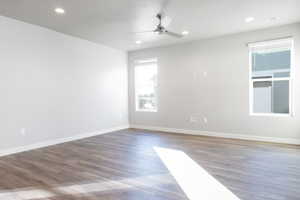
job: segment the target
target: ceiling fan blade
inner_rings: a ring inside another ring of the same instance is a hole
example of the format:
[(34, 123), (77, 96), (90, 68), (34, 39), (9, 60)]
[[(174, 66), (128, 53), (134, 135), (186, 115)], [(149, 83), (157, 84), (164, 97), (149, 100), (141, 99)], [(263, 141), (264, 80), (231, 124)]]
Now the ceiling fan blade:
[(132, 33), (136, 34), (140, 34), (149, 33), (153, 33), (155, 31), (153, 30), (148, 30), (148, 31), (134, 32)]
[(170, 36), (178, 38), (182, 38), (183, 36), (184, 35), (180, 34), (168, 31), (169, 30), (167, 30), (166, 29), (164, 33)]

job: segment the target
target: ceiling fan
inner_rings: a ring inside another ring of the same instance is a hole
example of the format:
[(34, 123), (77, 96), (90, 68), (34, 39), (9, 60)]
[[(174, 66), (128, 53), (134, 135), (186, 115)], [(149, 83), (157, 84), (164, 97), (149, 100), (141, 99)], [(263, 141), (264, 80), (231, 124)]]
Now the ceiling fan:
[(140, 33), (146, 33), (151, 32), (161, 35), (165, 34), (170, 36), (178, 38), (181, 38), (185, 35), (177, 33), (167, 30), (162, 24), (162, 14), (160, 13), (159, 12), (156, 16), (157, 19), (158, 17), (159, 23), (154, 30), (149, 31), (137, 32)]

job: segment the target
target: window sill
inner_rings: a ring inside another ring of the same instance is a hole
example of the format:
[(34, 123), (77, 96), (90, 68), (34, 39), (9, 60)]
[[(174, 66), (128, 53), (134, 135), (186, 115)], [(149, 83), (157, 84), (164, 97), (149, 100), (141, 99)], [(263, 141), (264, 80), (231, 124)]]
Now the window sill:
[(268, 117), (294, 117), (294, 115), (290, 113), (288, 114), (284, 114), (268, 113), (250, 113), (250, 116), (257, 117), (265, 117), (263, 116)]

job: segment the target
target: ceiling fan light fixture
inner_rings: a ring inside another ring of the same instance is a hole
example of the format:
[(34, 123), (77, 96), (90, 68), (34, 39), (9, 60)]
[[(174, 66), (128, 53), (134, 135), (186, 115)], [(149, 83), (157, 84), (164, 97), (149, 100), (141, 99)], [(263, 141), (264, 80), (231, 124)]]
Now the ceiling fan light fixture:
[[(183, 34), (170, 31), (168, 29), (167, 30), (163, 24), (162, 26), (162, 16), (159, 12), (156, 17), (158, 18), (159, 22), (155, 29), (153, 31), (149, 31), (151, 32), (159, 35), (166, 35), (177, 38), (182, 38), (183, 36)], [(140, 44), (141, 43), (140, 41), (136, 41), (136, 44)], [(186, 32), (183, 33), (188, 34), (187, 30)], [(148, 31), (147, 31), (145, 32), (150, 32)]]

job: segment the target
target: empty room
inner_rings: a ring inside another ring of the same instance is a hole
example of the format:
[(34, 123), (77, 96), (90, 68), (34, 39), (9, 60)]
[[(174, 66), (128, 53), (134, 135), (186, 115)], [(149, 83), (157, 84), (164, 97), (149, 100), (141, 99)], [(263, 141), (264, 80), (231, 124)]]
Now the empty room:
[(300, 200), (300, 0), (92, 0), (0, 0), (0, 200)]

